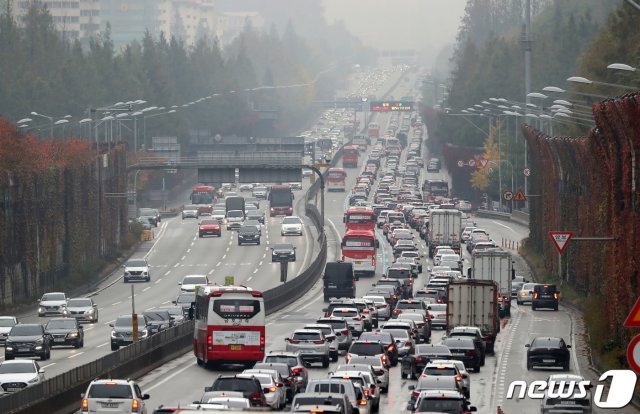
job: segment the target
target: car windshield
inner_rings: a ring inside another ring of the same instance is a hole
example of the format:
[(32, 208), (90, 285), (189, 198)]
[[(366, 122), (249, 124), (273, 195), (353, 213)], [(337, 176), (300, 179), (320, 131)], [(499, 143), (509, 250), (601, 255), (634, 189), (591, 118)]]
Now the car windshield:
[(450, 354), (449, 348), (445, 345), (434, 345), (427, 344), (423, 345), (417, 345), (416, 348), (415, 353), (424, 355), (425, 354)]
[(460, 413), (465, 412), (465, 406), (463, 400), (459, 399), (445, 398), (437, 398), (429, 399), (425, 398), (420, 401), (416, 411), (419, 412), (428, 412), (451, 413)]
[(67, 306), (68, 307), (91, 307), (92, 303), (91, 299), (72, 299), (68, 301)]
[(359, 316), (359, 314), (357, 310), (353, 309), (338, 309), (333, 311), (333, 316), (343, 317), (347, 318), (351, 318)]
[(447, 305), (445, 304), (432, 304), (428, 305), (428, 310), (442, 312), (446, 311), (447, 307)]
[(11, 327), (15, 325), (16, 323), (14, 319), (12, 318), (0, 318), (0, 327)]
[(344, 402), (342, 399), (334, 398), (319, 396), (303, 396), (305, 397), (296, 396), (293, 403), (293, 407), (310, 406), (324, 406), (328, 405), (333, 406), (340, 406), (340, 412), (343, 412), (344, 408), (343, 409)]
[(289, 244), (275, 244), (273, 247), (274, 250), (281, 250), (288, 251), (293, 250), (293, 245)]
[(282, 222), (282, 224), (300, 224), (302, 223), (300, 219), (296, 217), (285, 217)]
[(531, 348), (545, 348), (556, 349), (561, 347), (560, 344), (560, 339), (556, 338), (537, 338), (531, 343)]
[(21, 363), (6, 363), (0, 364), (0, 374), (28, 373), (35, 373), (36, 371), (35, 364), (31, 361)]
[(121, 327), (124, 326), (132, 326), (132, 320), (131, 316), (121, 316), (119, 317), (118, 317), (115, 323), (115, 326)]
[(201, 284), (207, 284), (207, 280), (205, 276), (186, 276), (183, 280), (182, 284), (184, 285)]
[(349, 353), (353, 354), (369, 356), (378, 355), (385, 352), (382, 349), (381, 344), (376, 342), (368, 343), (357, 342), (352, 344), (351, 348), (349, 349)]
[(409, 339), (409, 335), (407, 330), (403, 329), (390, 329), (384, 328), (384, 331), (388, 332), (393, 335), (396, 341), (404, 340), (408, 340)]
[(458, 267), (458, 263), (455, 261), (443, 261), (440, 263), (444, 266), (447, 266), (451, 268), (455, 268)]
[(383, 344), (392, 344), (392, 335), (388, 332), (363, 332), (359, 339), (366, 341), (379, 341)]
[(423, 374), (429, 375), (442, 376), (454, 376), (458, 374), (457, 370), (453, 367), (443, 366), (428, 366), (424, 368)]
[(321, 340), (321, 334), (318, 332), (295, 332), (292, 339), (295, 340), (312, 341)]
[(220, 223), (216, 220), (208, 219), (207, 220), (203, 220), (201, 221), (201, 225), (217, 225)]
[(177, 297), (176, 302), (179, 303), (190, 303), (195, 302), (195, 294), (190, 294), (186, 293), (188, 294), (181, 294)]
[(247, 379), (239, 378), (219, 378), (213, 383), (212, 391), (222, 391), (257, 392), (257, 386), (254, 381), (248, 378)]
[(42, 300), (43, 301), (64, 301), (66, 296), (62, 293), (48, 293), (43, 295)]
[(46, 325), (46, 329), (75, 329), (76, 327), (76, 323), (75, 319), (54, 319), (49, 321)]
[(127, 261), (126, 266), (129, 267), (146, 267), (147, 265), (146, 261), (141, 259), (135, 259)]
[(170, 319), (170, 315), (165, 311), (146, 311), (145, 313), (144, 311), (144, 316), (148, 319), (152, 321), (167, 321)]
[(42, 334), (42, 327), (39, 325), (21, 325), (19, 324), (14, 326), (10, 332), (10, 336), (34, 336)]
[(89, 389), (87, 394), (87, 398), (98, 398), (125, 399), (129, 399), (133, 398), (132, 392), (132, 388), (129, 384), (106, 383), (104, 384), (93, 384)]
[(232, 210), (227, 213), (227, 217), (234, 218), (243, 217), (244, 215), (244, 213), (242, 211), (238, 210)]
[(410, 301), (412, 302), (406, 301), (402, 301), (397, 304), (396, 308), (399, 309), (423, 309), (423, 307), (422, 302), (418, 301)]
[(178, 306), (174, 307), (170, 307), (162, 308), (160, 309), (165, 310), (172, 316), (176, 316), (174, 315), (182, 316), (183, 314), (183, 312), (182, 307), (176, 307)]
[(226, 212), (225, 210), (214, 210), (212, 213), (212, 215), (217, 216), (223, 216), (227, 213)]

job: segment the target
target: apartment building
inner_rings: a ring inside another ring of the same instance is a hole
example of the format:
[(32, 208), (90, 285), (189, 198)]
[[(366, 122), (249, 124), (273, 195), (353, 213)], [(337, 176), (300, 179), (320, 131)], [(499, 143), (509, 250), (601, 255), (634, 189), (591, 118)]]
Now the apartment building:
[(19, 24), (24, 22), (24, 18), (29, 8), (33, 5), (47, 9), (50, 13), (55, 26), (65, 38), (85, 40), (97, 34), (100, 30), (100, 18), (101, 0), (76, 0), (62, 1), (40, 0), (8, 0), (11, 1), (14, 17)]

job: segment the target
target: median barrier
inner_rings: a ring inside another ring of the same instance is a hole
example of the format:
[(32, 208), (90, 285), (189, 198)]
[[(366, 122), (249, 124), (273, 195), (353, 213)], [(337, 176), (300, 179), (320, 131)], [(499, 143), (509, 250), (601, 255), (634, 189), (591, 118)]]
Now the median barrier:
[(525, 226), (529, 226), (530, 214), (522, 211), (516, 210), (514, 210), (511, 215), (511, 221), (521, 224)]
[(478, 209), (475, 214), (479, 217), (483, 217), (496, 218), (506, 220), (511, 220), (511, 214), (509, 213), (495, 211), (489, 210)]

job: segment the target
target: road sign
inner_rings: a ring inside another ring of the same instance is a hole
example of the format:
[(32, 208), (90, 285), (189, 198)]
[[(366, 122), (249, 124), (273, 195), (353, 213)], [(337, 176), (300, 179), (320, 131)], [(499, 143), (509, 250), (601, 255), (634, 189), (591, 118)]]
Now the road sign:
[(631, 367), (636, 373), (640, 373), (640, 335), (637, 335), (631, 340), (627, 348), (627, 352), (626, 353), (628, 362)]
[(515, 200), (513, 201), (526, 201), (526, 197), (523, 193), (522, 191), (518, 191), (518, 192), (513, 199)]
[(474, 167), (476, 165), (476, 161), (474, 159), (470, 159), (468, 162), (468, 164), (470, 167)]
[(485, 168), (488, 162), (489, 161), (483, 158), (480, 158), (478, 161), (480, 168)]
[(514, 195), (512, 191), (510, 190), (506, 190), (504, 191), (503, 192), (503, 197), (506, 201), (510, 201), (513, 199)]
[(458, 167), (462, 167), (464, 166), (464, 162), (462, 160), (458, 160), (457, 163)]
[(524, 168), (523, 172), (524, 176), (530, 176), (531, 172), (532, 171), (528, 168)]
[(624, 322), (623, 326), (629, 328), (635, 328), (640, 327), (640, 298), (638, 298), (635, 303)]
[(568, 242), (571, 238), (573, 236), (573, 232), (551, 231), (550, 230), (549, 234), (551, 238), (559, 253), (562, 253), (566, 247)]
[(225, 276), (224, 286), (233, 286), (234, 284), (234, 276)]

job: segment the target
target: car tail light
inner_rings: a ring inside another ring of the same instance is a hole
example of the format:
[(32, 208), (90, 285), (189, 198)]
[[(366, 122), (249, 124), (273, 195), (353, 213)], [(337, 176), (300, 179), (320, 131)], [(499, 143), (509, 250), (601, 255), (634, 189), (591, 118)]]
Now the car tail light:
[(413, 390), (412, 393), (412, 397), (416, 399), (419, 397), (420, 393), (419, 391), (415, 390)]
[(133, 399), (132, 402), (132, 408), (131, 406), (132, 412), (138, 412), (139, 408), (139, 401), (137, 399)]
[(411, 341), (406, 341), (404, 345), (408, 347), (412, 346), (413, 345)]
[(382, 355), (381, 358), (382, 362), (386, 364), (388, 360), (387, 356), (386, 355)]
[(369, 313), (369, 311), (365, 309), (365, 310), (362, 311), (362, 314), (368, 315)]
[(349, 329), (344, 329), (340, 331), (343, 335), (348, 335), (349, 331)]
[(534, 297), (533, 295), (534, 299), (536, 299), (538, 298), (538, 293), (534, 293)]
[(416, 357), (415, 360), (415, 362), (422, 362), (423, 360), (423, 358), (421, 357)]
[(297, 367), (292, 370), (293, 374), (296, 375), (303, 373), (304, 369), (304, 368)]
[(272, 393), (276, 392), (276, 387), (271, 387), (267, 390), (270, 390), (268, 391)]
[(432, 312), (429, 312), (428, 316), (429, 314), (429, 318), (433, 318), (433, 316), (434, 316)]
[(256, 401), (261, 401), (262, 399), (260, 393), (256, 392), (255, 392), (250, 395), (250, 399)]
[(294, 344), (298, 344), (301, 342), (298, 340), (289, 339), (289, 343)]
[(83, 397), (81, 407), (82, 411), (88, 411), (88, 401), (85, 397), (84, 399)]
[(261, 335), (260, 340), (260, 350), (263, 351), (265, 350), (265, 336), (263, 335)]
[(323, 344), (326, 342), (323, 340), (316, 340), (312, 342), (315, 344)]
[(465, 356), (475, 356), (477, 355), (477, 351), (475, 350), (470, 350), (465, 352)]
[(398, 309), (395, 309), (393, 312), (397, 314), (403, 313), (402, 312), (402, 310)]
[(557, 301), (558, 297), (558, 293), (554, 293), (554, 299), (556, 299)]
[(366, 400), (362, 399), (364, 400), (358, 400), (357, 405), (360, 406), (366, 406), (368, 404)]
[(348, 363), (351, 359), (352, 358), (351, 354), (347, 354), (345, 358), (346, 362)]

